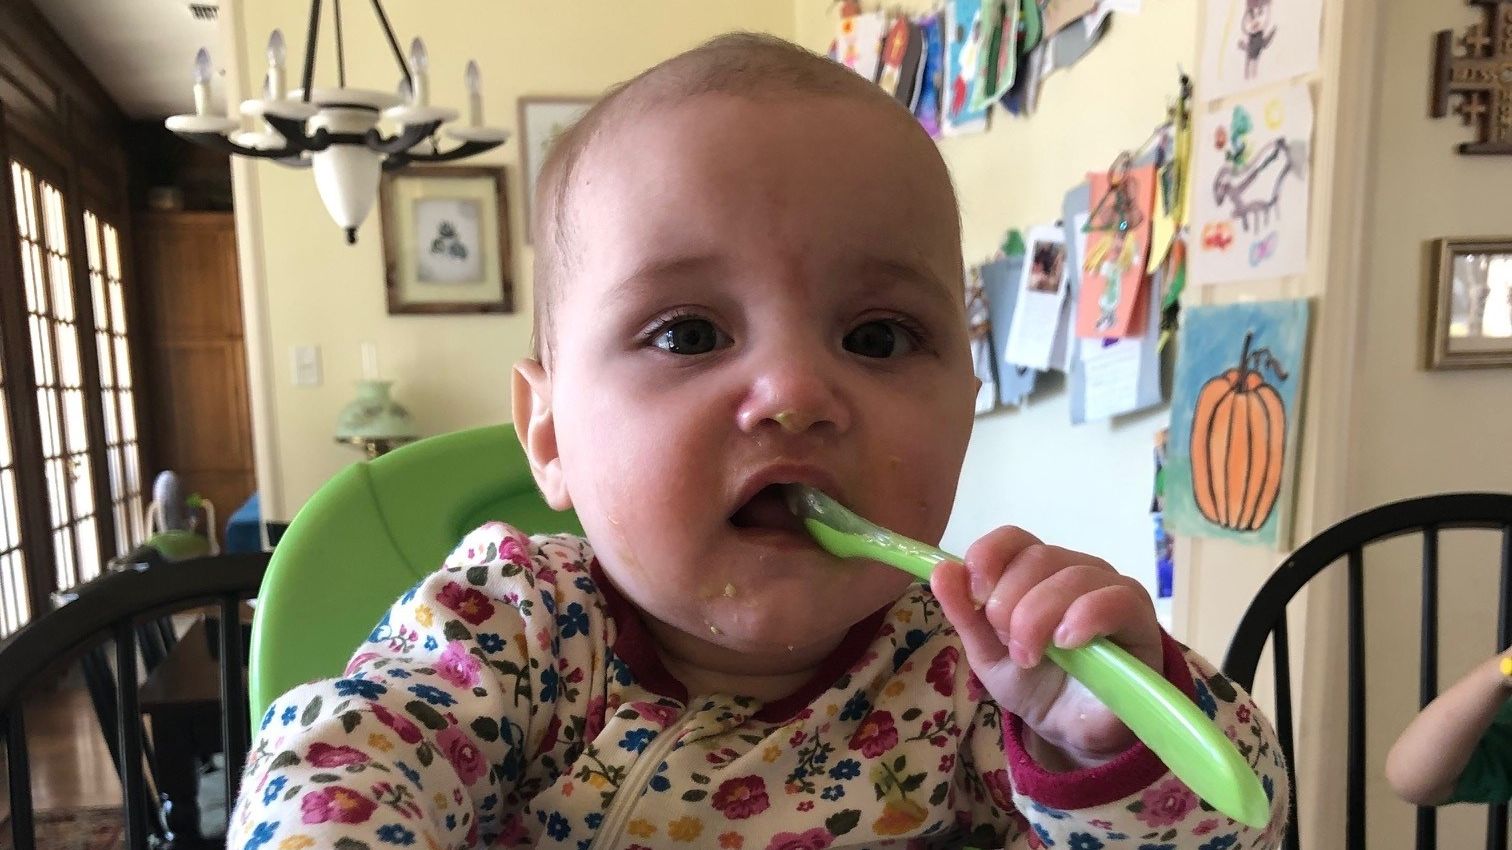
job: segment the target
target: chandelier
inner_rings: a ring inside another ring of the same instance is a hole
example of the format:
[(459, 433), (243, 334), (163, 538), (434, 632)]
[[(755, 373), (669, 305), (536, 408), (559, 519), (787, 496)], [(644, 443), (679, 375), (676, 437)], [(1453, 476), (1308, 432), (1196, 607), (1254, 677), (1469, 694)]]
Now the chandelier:
[[(476, 62), (469, 61), (464, 76), (469, 99), (467, 127), (449, 127), (445, 134), (458, 144), (444, 151), (436, 135), (443, 124), (458, 119), (458, 111), (430, 105), (428, 57), (422, 40), (414, 39), (407, 62), (379, 0), (371, 4), (402, 75), (398, 93), (347, 87), (340, 0), (333, 0), (338, 85), (335, 89), (313, 87), (322, 0), (311, 0), (301, 89), (285, 92), (285, 42), (280, 30), (272, 32), (267, 46), (268, 69), (261, 98), (241, 102), (240, 115), (258, 122), (256, 130), (241, 130), (239, 122), (210, 112), (211, 61), (207, 50), (200, 48), (194, 64), (194, 113), (168, 117), (167, 128), (189, 140), (229, 154), (271, 160), (287, 166), (311, 168), (323, 204), (351, 244), (356, 242), (356, 230), (374, 206), (382, 170), (393, 170), (413, 162), (430, 163), (458, 160), (498, 147), (508, 139), (508, 131), (483, 124), (481, 77)], [(389, 136), (378, 125), (383, 118), (399, 129)]]

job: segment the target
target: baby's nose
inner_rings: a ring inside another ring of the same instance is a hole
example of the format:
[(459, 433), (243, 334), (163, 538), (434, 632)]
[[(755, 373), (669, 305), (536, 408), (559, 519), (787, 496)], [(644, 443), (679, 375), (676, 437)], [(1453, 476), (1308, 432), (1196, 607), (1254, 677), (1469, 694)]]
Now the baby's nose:
[(756, 369), (737, 415), (739, 428), (748, 433), (774, 428), (790, 434), (806, 433), (825, 426), (842, 432), (850, 427), (850, 413), (836, 378), (826, 372), (822, 359), (791, 351)]

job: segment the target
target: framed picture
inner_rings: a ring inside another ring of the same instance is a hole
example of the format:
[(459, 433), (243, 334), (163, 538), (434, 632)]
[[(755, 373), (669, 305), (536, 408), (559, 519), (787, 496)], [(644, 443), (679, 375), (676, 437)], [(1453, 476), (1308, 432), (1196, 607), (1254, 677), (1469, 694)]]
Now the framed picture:
[(382, 176), (380, 194), (389, 314), (443, 314), (508, 313), (514, 310), (505, 171), (502, 167), (472, 166), (414, 166)]
[(1512, 237), (1439, 239), (1432, 243), (1427, 303), (1426, 366), (1430, 369), (1447, 369), (1512, 366)]
[(595, 98), (575, 96), (526, 96), (520, 98), (518, 104), (519, 147), (522, 159), (521, 172), (524, 176), (524, 208), (526, 219), (526, 242), (530, 244), (533, 218), (532, 207), (538, 176), (550, 144), (557, 135), (581, 117), (595, 103)]

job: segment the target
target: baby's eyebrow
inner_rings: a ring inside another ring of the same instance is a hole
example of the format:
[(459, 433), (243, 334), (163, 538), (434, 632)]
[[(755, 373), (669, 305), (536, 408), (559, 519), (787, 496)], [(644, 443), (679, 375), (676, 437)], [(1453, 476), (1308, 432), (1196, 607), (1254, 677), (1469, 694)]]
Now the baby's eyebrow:
[(863, 280), (878, 281), (924, 287), (932, 294), (943, 297), (954, 303), (959, 297), (949, 284), (926, 268), (902, 259), (886, 257), (866, 256), (859, 259), (855, 268)]
[(611, 302), (634, 296), (658, 283), (664, 283), (670, 279), (682, 279), (706, 277), (712, 272), (724, 267), (725, 261), (716, 255), (708, 254), (689, 254), (654, 258), (637, 267), (629, 274), (614, 284), (607, 296)]

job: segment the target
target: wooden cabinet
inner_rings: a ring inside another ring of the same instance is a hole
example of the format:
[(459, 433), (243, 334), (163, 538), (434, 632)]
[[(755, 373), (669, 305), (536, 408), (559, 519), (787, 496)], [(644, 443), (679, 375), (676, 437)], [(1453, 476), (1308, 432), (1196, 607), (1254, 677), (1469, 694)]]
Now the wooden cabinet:
[(240, 291), (234, 224), (231, 213), (182, 212), (149, 214), (139, 217), (136, 229), (139, 277), (145, 311), (141, 332), (147, 354), (145, 377), (150, 387), (151, 408), (143, 418), (152, 435), (158, 469), (148, 470), (148, 481), (164, 468), (178, 472), (187, 492), (197, 492), (214, 502), (220, 524), (255, 491), (255, 482)]

